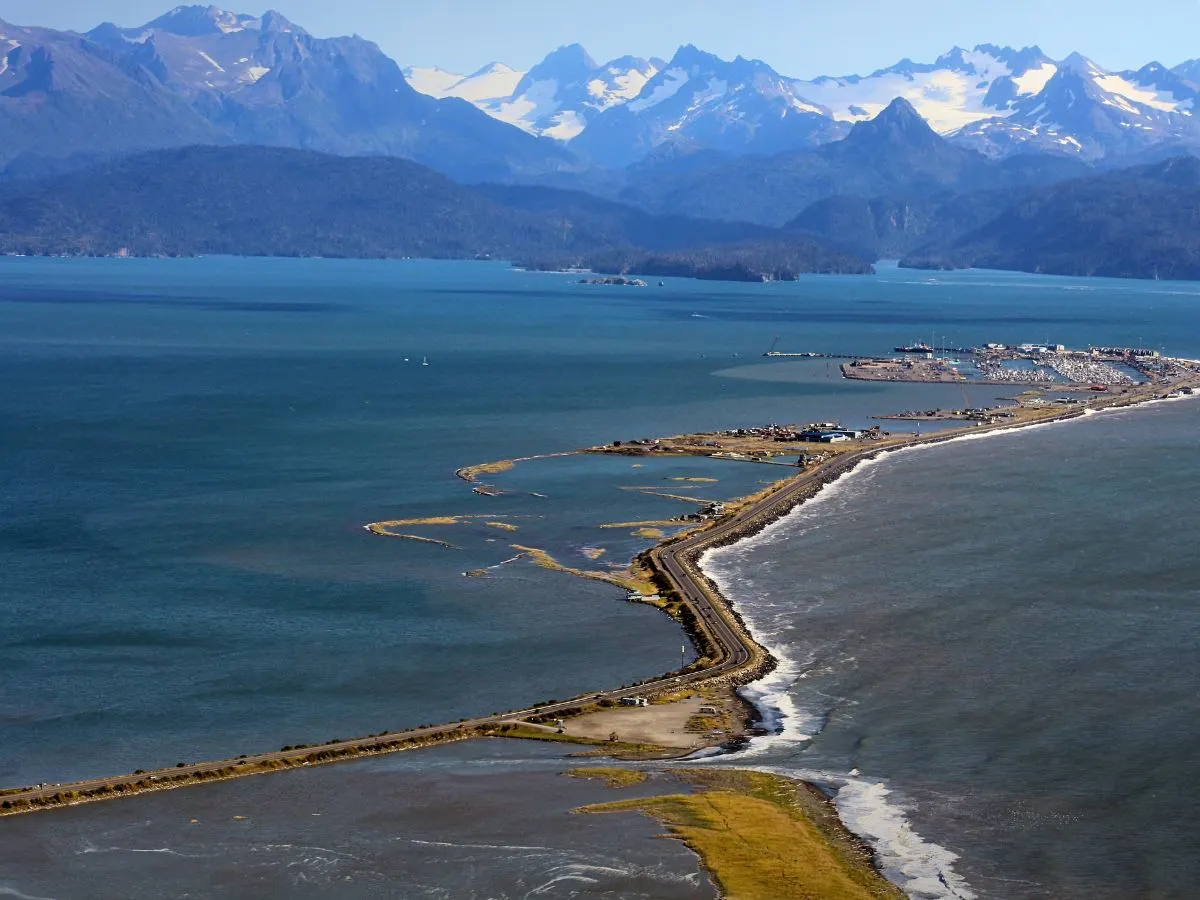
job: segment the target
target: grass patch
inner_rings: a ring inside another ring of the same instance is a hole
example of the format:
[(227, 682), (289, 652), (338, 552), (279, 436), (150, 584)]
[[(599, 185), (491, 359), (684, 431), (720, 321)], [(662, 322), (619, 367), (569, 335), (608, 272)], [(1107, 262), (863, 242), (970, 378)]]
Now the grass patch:
[(597, 748), (592, 751), (581, 755), (592, 756), (614, 756), (620, 758), (653, 758), (668, 752), (666, 748), (653, 744), (634, 743), (619, 741), (611, 741), (572, 735), (549, 729), (542, 729), (523, 724), (514, 723), (495, 726), (485, 726), (481, 732), (484, 736), (501, 737), (581, 745)]
[(607, 523), (596, 526), (603, 529), (618, 529), (651, 527), (677, 527), (684, 524), (681, 520), (673, 519), (667, 519), (663, 520), (653, 520)]
[(674, 476), (669, 479), (670, 480), (678, 482), (701, 483), (717, 483), (718, 479), (709, 477), (691, 476)]
[(701, 789), (696, 793), (619, 801), (583, 807), (581, 813), (641, 812), (655, 818), (700, 855), (724, 895), (735, 900), (866, 900), (872, 898), (903, 900), (904, 894), (875, 872), (868, 852), (841, 827), (827, 802), (817, 799), (807, 788), (772, 774), (731, 770), (681, 770), (678, 774)]
[(411, 534), (396, 532), (383, 528), (377, 528), (373, 526), (367, 526), (369, 530), (376, 535), (405, 540), (436, 545), (449, 549), (456, 550), (460, 548), (453, 544), (442, 540)]
[(589, 768), (579, 768), (568, 770), (565, 774), (570, 777), (591, 780), (599, 780), (605, 782), (609, 788), (624, 788), (634, 786), (647, 780), (648, 776), (646, 772), (639, 770), (608, 767), (591, 767)]
[(634, 536), (645, 539), (658, 540), (664, 537), (664, 533), (660, 528), (646, 527), (642, 527), (633, 532)]
[(459, 524), (463, 517), (459, 516), (433, 516), (381, 521), (366, 526), (369, 530), (388, 529), (398, 527), (422, 525), (452, 525)]
[(705, 734), (713, 731), (725, 729), (726, 724), (720, 717), (707, 714), (703, 715), (698, 714), (689, 717), (685, 726), (685, 730), (691, 733), (701, 734)]
[(512, 532), (519, 530), (518, 526), (510, 523), (495, 521), (488, 521), (484, 523), (489, 527), (501, 530)]
[(457, 472), (459, 477), (469, 482), (478, 482), (480, 475), (501, 473), (513, 469), (515, 465), (515, 460), (499, 460), (460, 468)]
[(543, 568), (592, 580), (601, 581), (621, 588), (628, 591), (636, 591), (647, 594), (655, 593), (656, 589), (645, 579), (637, 577), (631, 571), (627, 574), (616, 574), (602, 571), (584, 570), (565, 566), (544, 550), (514, 544), (512, 547), (530, 558), (534, 563)]

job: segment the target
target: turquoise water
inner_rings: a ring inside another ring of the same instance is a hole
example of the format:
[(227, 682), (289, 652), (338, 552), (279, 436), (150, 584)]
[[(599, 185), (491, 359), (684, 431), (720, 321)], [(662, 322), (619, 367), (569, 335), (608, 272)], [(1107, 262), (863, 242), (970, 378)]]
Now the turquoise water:
[[(482, 498), (452, 474), (460, 464), (568, 450), (618, 439), (742, 425), (841, 418), (849, 426), (897, 410), (988, 403), (1005, 388), (848, 383), (827, 360), (771, 362), (760, 356), (778, 335), (780, 349), (877, 353), (935, 331), (956, 347), (985, 341), (1163, 345), (1170, 352), (1200, 356), (1200, 287), (961, 273), (933, 278), (885, 268), (877, 278), (814, 278), (786, 285), (718, 285), (679, 281), (643, 290), (579, 286), (570, 277), (515, 272), (494, 264), (213, 259), (158, 261), (0, 259), (0, 587), (0, 782), (54, 781), (451, 719), (622, 683), (669, 669), (679, 661), (680, 631), (654, 610), (624, 603), (622, 591), (512, 562), (472, 579), (461, 573), (511, 560), (513, 543), (544, 547), (570, 565), (593, 567), (626, 560), (646, 542), (596, 524), (677, 516), (688, 505), (621, 489), (637, 485), (710, 498), (741, 494), (785, 470), (749, 464), (662, 461), (637, 468), (626, 458), (569, 457), (526, 463), (491, 480), (508, 493)], [(517, 533), (471, 523), (419, 532), (454, 543), (458, 550), (370, 536), (361, 526), (370, 521), (447, 514), (504, 518)], [(717, 484), (672, 481), (695, 476), (718, 478)], [(593, 563), (584, 549), (605, 549)]]

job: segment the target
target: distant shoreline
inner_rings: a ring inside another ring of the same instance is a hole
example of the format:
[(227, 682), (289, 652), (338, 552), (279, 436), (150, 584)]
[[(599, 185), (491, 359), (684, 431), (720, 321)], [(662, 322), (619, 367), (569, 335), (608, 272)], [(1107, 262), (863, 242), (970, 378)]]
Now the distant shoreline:
[(535, 274), (571, 276), (670, 278), (715, 282), (740, 283), (762, 283), (799, 282), (811, 276), (874, 275), (874, 269), (869, 265), (862, 271), (799, 272), (794, 277), (778, 278), (755, 272), (716, 270), (696, 272), (680, 270), (647, 272), (637, 269), (619, 272), (603, 267), (598, 268), (578, 267), (541, 268), (505, 258), (466, 256), (375, 255), (369, 256), (334, 255), (203, 253), (147, 253), (125, 252), (101, 253), (50, 253), (32, 254), (0, 252), (0, 258), (8, 259), (111, 260), (195, 260), (208, 258), (380, 262), (429, 262), (484, 263), (509, 266), (513, 271)]
[[(533, 274), (564, 275), (593, 275), (622, 274), (583, 267), (541, 268), (505, 258), (474, 256), (430, 256), (397, 254), (363, 256), (331, 254), (327, 255), (232, 253), (219, 252), (205, 253), (30, 253), (0, 252), (0, 259), (127, 260), (193, 260), (209, 258), (385, 262), (413, 261), (466, 263), (475, 262), (508, 265), (515, 271)], [(1164, 277), (1153, 274), (1099, 274), (975, 266), (921, 266), (903, 261), (890, 260), (900, 269), (913, 272), (942, 273), (979, 272), (1018, 275), (1034, 275), (1064, 278), (1085, 278), (1123, 282), (1163, 281), (1175, 284), (1200, 283), (1197, 279)], [(812, 276), (859, 276), (875, 274), (874, 267), (888, 260), (879, 260), (870, 267), (871, 271), (818, 271), (798, 273), (798, 277), (785, 279), (730, 277), (722, 278), (683, 273), (671, 274), (630, 269), (623, 274), (653, 279), (667, 278), (734, 283), (801, 283)]]

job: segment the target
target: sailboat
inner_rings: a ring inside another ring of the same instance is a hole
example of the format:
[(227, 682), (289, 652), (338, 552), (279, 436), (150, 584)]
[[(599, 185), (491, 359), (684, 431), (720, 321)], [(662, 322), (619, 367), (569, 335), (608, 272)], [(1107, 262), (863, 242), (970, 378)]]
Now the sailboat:
[(423, 356), (422, 362), (422, 366), (429, 366), (428, 358)]

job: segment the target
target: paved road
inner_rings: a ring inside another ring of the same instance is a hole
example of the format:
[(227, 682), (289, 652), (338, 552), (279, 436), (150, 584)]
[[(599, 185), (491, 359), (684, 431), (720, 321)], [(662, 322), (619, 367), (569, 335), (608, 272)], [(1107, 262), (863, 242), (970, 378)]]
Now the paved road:
[[(944, 441), (967, 429), (953, 429), (896, 444), (869, 446), (841, 454), (829, 462), (793, 478), (780, 489), (722, 521), (681, 540), (652, 549), (652, 558), (712, 637), (718, 655), (712, 667), (546, 705), (452, 723), (394, 732), (371, 738), (356, 739), (295, 750), (258, 754), (238, 759), (208, 761), (133, 775), (113, 776), (65, 784), (53, 784), (0, 795), (0, 801), (43, 798), (65, 791), (80, 792), (172, 776), (214, 772), (231, 767), (254, 767), (262, 763), (279, 762), (322, 751), (370, 751), (385, 743), (445, 735), (482, 727), (512, 723), (531, 716), (565, 712), (601, 698), (616, 699), (678, 688), (683, 685), (729, 675), (755, 662), (763, 651), (756, 646), (691, 562), (700, 551), (750, 531), (794, 505), (798, 496), (842, 475), (864, 459), (886, 450)], [(1014, 426), (1002, 424), (970, 428), (972, 434)], [(1126, 398), (1110, 397), (1093, 406), (1120, 406)], [(1082, 415), (1082, 408), (1054, 418), (1059, 419)]]
[(243, 758), (207, 761), (131, 775), (112, 776), (62, 784), (50, 784), (0, 796), (0, 800), (47, 798), (64, 791), (84, 792), (143, 780), (156, 781), (169, 777), (216, 772), (231, 766), (253, 768), (263, 763), (280, 762), (320, 751), (365, 751), (384, 743), (445, 735), (491, 725), (509, 724), (531, 716), (565, 712), (601, 698), (617, 699), (671, 689), (734, 672), (753, 661), (758, 651), (689, 563), (687, 557), (744, 529), (752, 522), (792, 502), (795, 494), (811, 487), (819, 474), (823, 482), (842, 473), (872, 451), (847, 453), (812, 473), (804, 473), (778, 491), (721, 522), (679, 542), (652, 551), (673, 586), (709, 631), (719, 655), (714, 665), (704, 669), (541, 706), (445, 724), (388, 733), (377, 737), (356, 739), (292, 750), (251, 755)]

